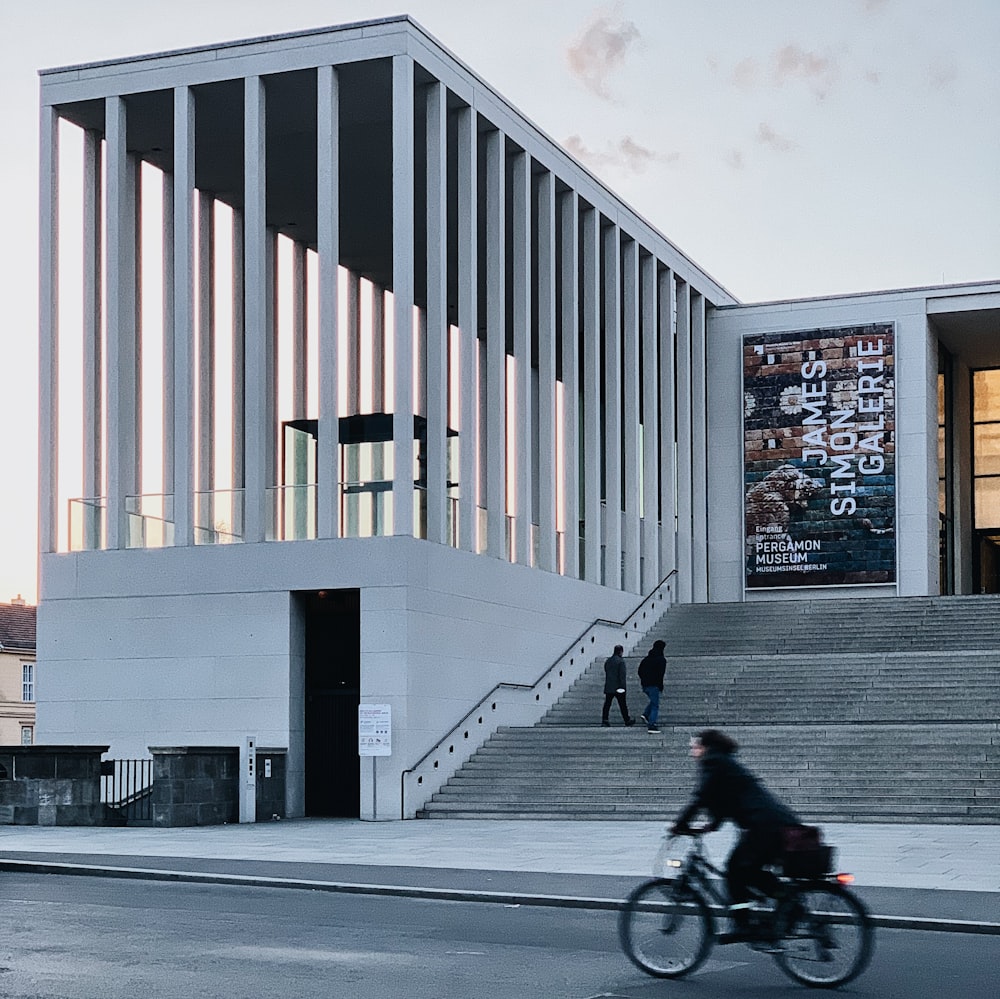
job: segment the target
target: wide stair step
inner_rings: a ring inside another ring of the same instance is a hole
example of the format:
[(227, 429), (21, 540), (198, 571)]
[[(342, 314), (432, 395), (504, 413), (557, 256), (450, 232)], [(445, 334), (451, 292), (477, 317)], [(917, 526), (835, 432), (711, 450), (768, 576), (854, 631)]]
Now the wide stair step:
[(1000, 823), (1000, 596), (844, 599), (680, 606), (670, 609), (627, 653), (629, 707), (636, 717), (645, 704), (635, 673), (639, 660), (658, 637), (667, 642), (668, 671), (658, 734), (647, 733), (642, 723), (625, 729), (613, 704), (611, 729), (599, 726), (603, 694), (603, 657), (594, 661), (537, 726), (500, 729), (418, 813), (425, 818), (561, 818), (668, 819), (686, 803), (696, 775), (686, 750), (691, 733), (702, 727), (725, 727), (741, 743), (741, 758), (807, 821), (839, 821)]

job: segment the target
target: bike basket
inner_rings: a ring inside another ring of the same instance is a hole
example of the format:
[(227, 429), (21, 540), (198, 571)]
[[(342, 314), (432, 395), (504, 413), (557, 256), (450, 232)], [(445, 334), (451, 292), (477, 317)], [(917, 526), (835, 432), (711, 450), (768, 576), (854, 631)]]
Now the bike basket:
[(821, 877), (831, 872), (834, 867), (834, 847), (823, 845), (801, 850), (787, 851), (782, 855), (782, 869), (785, 876), (795, 878), (804, 878)]
[(800, 825), (785, 827), (782, 831), (782, 866), (785, 876), (805, 878), (822, 876), (832, 871), (834, 862), (833, 848), (822, 844), (822, 831), (818, 826)]

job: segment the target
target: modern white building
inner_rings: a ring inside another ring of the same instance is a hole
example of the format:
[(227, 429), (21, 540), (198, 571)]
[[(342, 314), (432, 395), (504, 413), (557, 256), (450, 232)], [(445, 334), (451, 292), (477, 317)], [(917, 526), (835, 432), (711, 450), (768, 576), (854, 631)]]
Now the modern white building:
[[(37, 740), (110, 745), (114, 757), (145, 756), (151, 746), (261, 746), (287, 751), (287, 813), (407, 817), (501, 719), (531, 720), (614, 636), (642, 634), (663, 601), (701, 602), (880, 593), (907, 595), (998, 589), (996, 547), (1000, 540), (1000, 370), (1000, 341), (1000, 283), (745, 306), (409, 18), (403, 17), (47, 71), (41, 73), (41, 574)], [(383, 755), (358, 757), (358, 705), (390, 708), (389, 733), (362, 727)]]

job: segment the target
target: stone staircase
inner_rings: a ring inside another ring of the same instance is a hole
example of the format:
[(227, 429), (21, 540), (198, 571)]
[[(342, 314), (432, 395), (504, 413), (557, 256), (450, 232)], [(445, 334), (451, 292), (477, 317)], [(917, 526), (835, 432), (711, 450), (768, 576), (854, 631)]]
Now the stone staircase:
[(668, 669), (658, 735), (622, 727), (614, 704), (611, 730), (601, 728), (603, 653), (535, 727), (502, 729), (418, 812), (421, 817), (494, 817), (664, 819), (676, 813), (689, 796), (695, 774), (686, 750), (690, 733), (705, 726), (723, 727), (741, 742), (741, 758), (809, 821), (1000, 822), (1000, 596), (848, 599), (680, 606), (667, 612), (628, 655), (630, 709), (637, 715), (645, 703), (635, 678), (638, 662), (656, 637), (667, 641)]

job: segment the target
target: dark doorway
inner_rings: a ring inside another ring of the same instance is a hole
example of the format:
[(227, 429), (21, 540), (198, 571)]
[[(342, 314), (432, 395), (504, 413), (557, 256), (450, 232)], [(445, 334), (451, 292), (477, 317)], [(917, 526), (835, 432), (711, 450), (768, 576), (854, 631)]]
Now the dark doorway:
[(357, 746), (360, 691), (360, 590), (325, 590), (296, 594), (302, 606), (305, 629), (305, 811), (308, 816), (358, 817), (360, 813), (359, 762)]
[(1000, 593), (1000, 531), (994, 530), (975, 531), (974, 562), (974, 570), (978, 585), (978, 592), (990, 594)]

